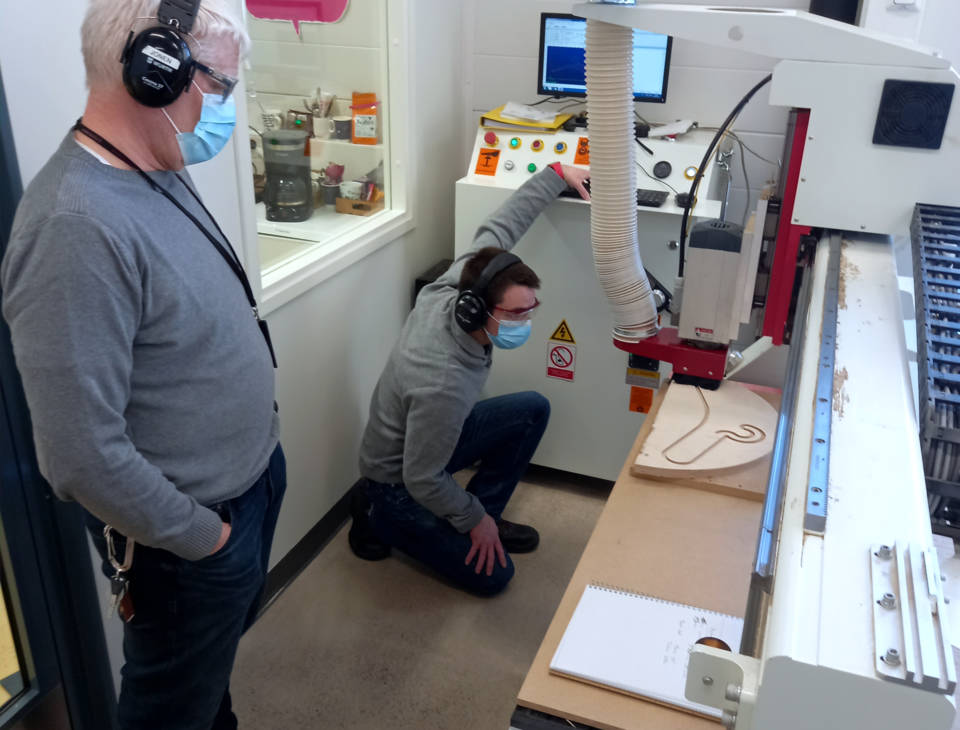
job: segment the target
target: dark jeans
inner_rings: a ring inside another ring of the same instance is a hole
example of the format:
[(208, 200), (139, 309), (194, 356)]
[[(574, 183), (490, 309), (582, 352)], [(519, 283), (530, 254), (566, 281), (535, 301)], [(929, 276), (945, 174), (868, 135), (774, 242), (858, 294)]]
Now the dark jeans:
[[(478, 469), (466, 488), (477, 497), (491, 517), (499, 519), (539, 443), (549, 419), (550, 407), (546, 398), (535, 392), (522, 392), (479, 401), (465, 421), (457, 446), (445, 470), (451, 474), (479, 462)], [(497, 562), (491, 576), (475, 573), (475, 563), (466, 566), (464, 562), (472, 543), (469, 535), (458, 532), (447, 520), (439, 518), (416, 502), (404, 486), (367, 481), (367, 492), (372, 504), (369, 525), (378, 539), (401, 550), (464, 589), (480, 595), (492, 595), (502, 591), (514, 574), (513, 562), (508, 555), (506, 569)]]
[[(285, 458), (278, 444), (266, 471), (243, 495), (210, 507), (231, 523), (231, 535), (221, 551), (198, 561), (188, 561), (166, 551), (136, 544), (129, 585), (136, 615), (124, 628), (124, 662), (119, 703), (119, 725), (124, 730), (232, 730), (238, 727), (227, 688), (240, 636), (252, 623), (260, 603), (274, 530), (286, 484)], [(88, 523), (99, 553), (105, 558), (103, 524), (91, 516)], [(105, 559), (104, 571), (109, 577), (114, 572)]]

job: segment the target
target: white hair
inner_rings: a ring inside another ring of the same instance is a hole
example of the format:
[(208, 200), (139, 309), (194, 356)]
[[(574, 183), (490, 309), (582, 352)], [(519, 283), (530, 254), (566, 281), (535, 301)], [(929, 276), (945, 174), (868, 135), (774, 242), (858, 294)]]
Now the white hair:
[[(82, 25), (81, 42), (88, 87), (110, 86), (121, 82), (121, 67), (119, 59), (131, 30), (142, 30), (156, 23), (160, 0), (91, 0)], [(242, 20), (236, 10), (236, 0), (202, 0), (190, 35), (200, 45), (198, 50), (190, 40), (193, 49), (200, 56), (199, 60), (214, 64), (221, 50), (218, 41), (232, 40), (243, 59), (249, 51), (250, 40)]]

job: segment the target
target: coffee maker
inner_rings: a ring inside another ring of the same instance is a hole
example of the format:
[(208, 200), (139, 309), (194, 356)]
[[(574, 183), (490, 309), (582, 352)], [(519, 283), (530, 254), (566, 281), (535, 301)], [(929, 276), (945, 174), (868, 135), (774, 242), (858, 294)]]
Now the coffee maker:
[(301, 222), (310, 218), (313, 211), (313, 197), (310, 158), (307, 144), (308, 134), (302, 130), (276, 130), (265, 132), (263, 137), (264, 157), (266, 173), (266, 187), (264, 193), (267, 220), (282, 222)]

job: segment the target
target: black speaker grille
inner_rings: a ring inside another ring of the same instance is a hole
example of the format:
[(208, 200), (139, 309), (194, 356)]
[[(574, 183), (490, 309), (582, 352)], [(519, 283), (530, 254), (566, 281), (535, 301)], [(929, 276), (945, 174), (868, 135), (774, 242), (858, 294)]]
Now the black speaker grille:
[(887, 145), (928, 149), (940, 149), (955, 88), (953, 84), (887, 79), (884, 85), (875, 125), (873, 143)]

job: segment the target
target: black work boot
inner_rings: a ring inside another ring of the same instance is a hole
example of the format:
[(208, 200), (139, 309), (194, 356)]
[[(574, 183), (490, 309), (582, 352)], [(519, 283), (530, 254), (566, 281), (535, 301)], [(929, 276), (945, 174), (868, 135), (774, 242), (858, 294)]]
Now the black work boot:
[(506, 551), (510, 553), (528, 553), (533, 551), (539, 546), (539, 535), (536, 529), (530, 526), (515, 523), (502, 519), (496, 520), (501, 543)]
[(378, 561), (389, 557), (391, 551), (390, 546), (378, 540), (371, 530), (369, 523), (369, 516), (372, 504), (366, 494), (366, 479), (361, 479), (351, 487), (350, 504), (351, 508), (352, 524), (348, 534), (348, 542), (354, 554), (362, 559), (370, 561)]

